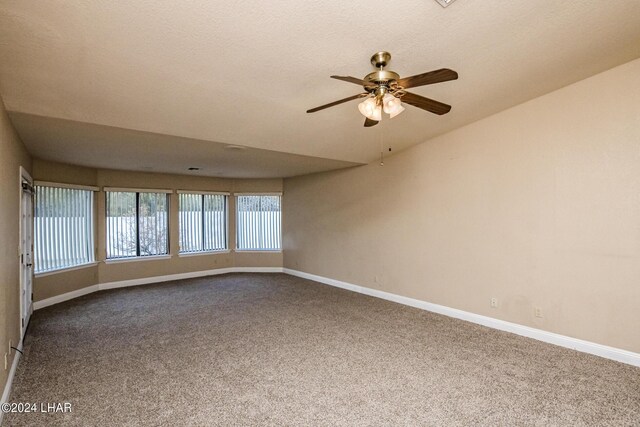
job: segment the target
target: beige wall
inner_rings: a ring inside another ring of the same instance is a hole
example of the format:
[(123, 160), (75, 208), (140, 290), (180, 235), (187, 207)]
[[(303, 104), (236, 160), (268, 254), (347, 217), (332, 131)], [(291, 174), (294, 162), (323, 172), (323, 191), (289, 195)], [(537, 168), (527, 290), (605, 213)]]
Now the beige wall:
[[(96, 193), (96, 221), (97, 227), (96, 250), (98, 265), (78, 270), (65, 271), (36, 278), (34, 286), (34, 297), (36, 301), (89, 286), (94, 284), (207, 270), (236, 266), (259, 267), (282, 267), (283, 253), (250, 253), (236, 252), (179, 256), (178, 213), (178, 195), (174, 192), (170, 197), (170, 259), (153, 259), (131, 260), (104, 263), (106, 256), (105, 231), (105, 196), (103, 191)], [(176, 190), (188, 190), (238, 192), (271, 192), (282, 191), (282, 179), (232, 179), (134, 172), (85, 168), (55, 163), (36, 159), (33, 168), (34, 180), (91, 185), (102, 187), (149, 188)], [(230, 196), (229, 203), (229, 248), (235, 248), (235, 200)]]
[(50, 274), (40, 277), (34, 278), (34, 301), (38, 301), (83, 288), (89, 286), (94, 285), (98, 283), (98, 266), (94, 266)]
[[(4, 370), (4, 354), (9, 350), (9, 339), (15, 347), (19, 341), (20, 329), (20, 309), (19, 250), (19, 215), (21, 194), (19, 190), (19, 167), (24, 167), (29, 173), (31, 169), (31, 158), (13, 128), (9, 120), (3, 103), (0, 98), (0, 237), (0, 292), (0, 348), (4, 349), (0, 351), (0, 390), (4, 390), (9, 370)], [(9, 359), (9, 367), (15, 355), (15, 350)]]
[[(285, 180), (284, 217), (284, 266), (290, 268), (624, 349), (640, 353), (640, 113), (640, 60), (636, 60), (431, 140), (386, 159), (383, 168), (377, 164)], [(533, 317), (534, 307), (542, 308), (543, 318)], [(490, 308), (491, 297), (499, 298), (499, 308)]]

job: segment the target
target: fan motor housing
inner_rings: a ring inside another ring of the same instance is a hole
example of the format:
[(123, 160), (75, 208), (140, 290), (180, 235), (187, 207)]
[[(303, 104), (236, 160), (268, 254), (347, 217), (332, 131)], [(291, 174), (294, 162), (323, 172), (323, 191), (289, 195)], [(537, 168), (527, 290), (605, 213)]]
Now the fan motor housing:
[(401, 78), (398, 74), (392, 71), (383, 70), (379, 70), (371, 73), (366, 76), (363, 80), (372, 84), (370, 85), (365, 85), (364, 89), (371, 93), (375, 91), (378, 86), (385, 86), (390, 87), (393, 85), (397, 85), (397, 81)]

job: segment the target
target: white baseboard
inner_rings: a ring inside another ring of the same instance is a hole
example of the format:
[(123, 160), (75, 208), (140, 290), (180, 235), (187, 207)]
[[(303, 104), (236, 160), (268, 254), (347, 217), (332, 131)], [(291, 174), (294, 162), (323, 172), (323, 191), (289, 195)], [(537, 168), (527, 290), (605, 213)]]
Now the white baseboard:
[(91, 285), (77, 290), (62, 294), (42, 300), (33, 302), (33, 309), (36, 310), (52, 305), (76, 298), (95, 292), (99, 290), (99, 285)]
[(221, 268), (217, 269), (200, 271), (167, 275), (142, 278), (121, 281), (101, 283), (98, 286), (100, 290), (114, 289), (119, 288), (135, 286), (178, 280), (201, 277), (213, 275), (218, 275), (233, 272), (233, 268)]
[(233, 267), (233, 272), (238, 273), (242, 272), (251, 273), (283, 273), (283, 267)]
[[(13, 360), (7, 379), (0, 402), (0, 405), (9, 402), (10, 395), (15, 374), (17, 367), (21, 354), (20, 352), (23, 349), (22, 340), (17, 347), (20, 351), (12, 350), (15, 352)], [(0, 411), (0, 425), (2, 425), (2, 421), (4, 413), (3, 411)]]
[(169, 281), (233, 273), (239, 273), (243, 272), (250, 273), (279, 273), (283, 272), (282, 267), (229, 267), (216, 269), (176, 274), (150, 277), (120, 281), (103, 283), (89, 286), (81, 289), (34, 302), (34, 310), (36, 310), (101, 290), (112, 289), (135, 286)]
[(324, 277), (295, 270), (284, 268), (284, 273), (367, 295), (459, 319), (538, 340), (628, 364), (640, 367), (640, 354), (583, 340), (562, 335), (485, 316), (448, 307), (361, 286)]

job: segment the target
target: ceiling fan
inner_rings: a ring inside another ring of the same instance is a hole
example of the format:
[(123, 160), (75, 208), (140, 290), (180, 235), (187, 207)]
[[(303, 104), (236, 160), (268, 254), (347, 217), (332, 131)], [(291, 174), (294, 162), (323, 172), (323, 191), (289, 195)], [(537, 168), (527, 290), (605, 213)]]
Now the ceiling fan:
[(391, 53), (382, 50), (371, 57), (371, 63), (377, 70), (360, 79), (348, 76), (330, 76), (332, 78), (360, 85), (364, 88), (365, 92), (308, 110), (308, 114), (356, 99), (367, 98), (358, 105), (359, 110), (366, 118), (363, 126), (368, 127), (374, 126), (381, 121), (383, 111), (392, 118), (404, 111), (402, 100), (406, 103), (438, 115), (442, 115), (450, 112), (451, 106), (434, 100), (405, 91), (410, 88), (458, 79), (458, 75), (455, 71), (448, 69), (440, 69), (404, 78), (400, 78), (399, 74), (384, 69), (391, 59)]

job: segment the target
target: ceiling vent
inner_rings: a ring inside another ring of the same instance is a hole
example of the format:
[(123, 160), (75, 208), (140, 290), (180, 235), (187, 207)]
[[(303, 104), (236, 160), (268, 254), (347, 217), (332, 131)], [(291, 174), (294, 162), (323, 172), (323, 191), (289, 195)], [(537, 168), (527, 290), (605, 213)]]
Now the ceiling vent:
[(445, 8), (454, 2), (456, 0), (434, 0), (443, 7)]

